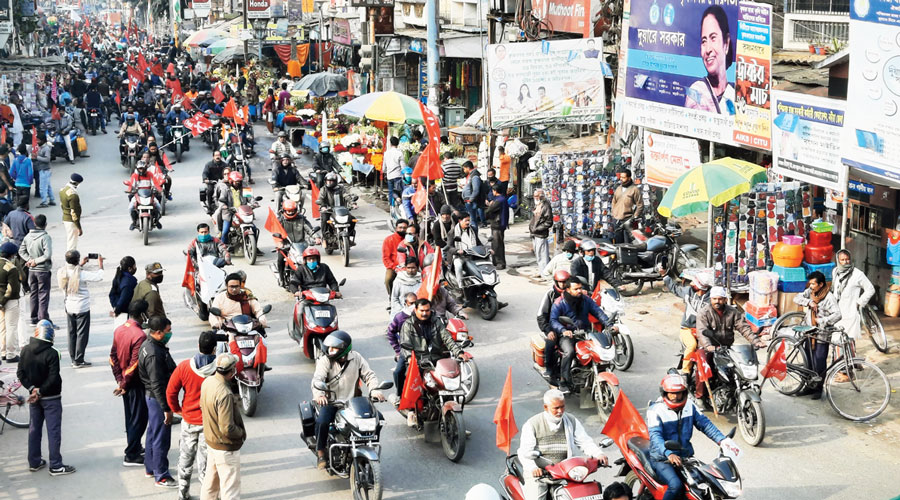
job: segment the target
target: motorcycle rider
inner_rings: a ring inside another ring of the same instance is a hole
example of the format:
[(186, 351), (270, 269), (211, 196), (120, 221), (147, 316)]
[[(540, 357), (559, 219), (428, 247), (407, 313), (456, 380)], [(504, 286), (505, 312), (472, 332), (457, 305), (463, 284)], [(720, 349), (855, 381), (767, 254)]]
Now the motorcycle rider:
[[(676, 467), (681, 467), (683, 459), (693, 457), (694, 451), (690, 441), (695, 427), (719, 445), (727, 439), (688, 397), (688, 388), (680, 374), (668, 374), (662, 380), (659, 387), (660, 397), (648, 409), (646, 419), (650, 437), (652, 466), (657, 475), (667, 487), (662, 500), (674, 500), (683, 498), (685, 488)], [(666, 449), (665, 442), (670, 440), (676, 441), (682, 445), (680, 452)]]
[(336, 299), (343, 297), (339, 290), (339, 285), (328, 265), (320, 262), (321, 256), (319, 250), (314, 247), (308, 247), (302, 254), (304, 265), (297, 268), (292, 279), (292, 285), (295, 285), (297, 289), (294, 296), (302, 297), (302, 292), (309, 289), (320, 287), (327, 288), (335, 292)]
[[(164, 134), (165, 140), (163, 141), (167, 143), (173, 140), (172, 131), (172, 126), (181, 125), (186, 120), (190, 118), (190, 116), (183, 108), (181, 103), (176, 103), (171, 106), (171, 108), (165, 116), (166, 129)], [(185, 150), (189, 149), (189, 141), (185, 140)]]
[(449, 205), (443, 205), (440, 209), (440, 216), (432, 225), (429, 235), (429, 242), (433, 243), (438, 248), (443, 248), (447, 246), (448, 238), (454, 227), (453, 218), (453, 208)]
[[(140, 160), (136, 165), (134, 172), (129, 180), (123, 182), (128, 188), (126, 191), (129, 197), (129, 211), (132, 222), (129, 230), (137, 230), (138, 220), (138, 213), (137, 208), (138, 198), (137, 196), (138, 190), (143, 189), (160, 190), (154, 178), (148, 171), (148, 165), (144, 160)], [(152, 196), (155, 220), (153, 221), (158, 230), (163, 228), (160, 221), (161, 207), (156, 196)]]
[[(607, 328), (615, 329), (608, 317), (590, 296), (583, 293), (583, 285), (580, 279), (576, 277), (570, 277), (566, 284), (566, 289), (554, 303), (550, 313), (550, 326), (558, 340), (558, 346), (561, 352), (561, 361), (560, 370), (561, 380), (560, 389), (564, 392), (571, 392), (572, 384), (570, 370), (575, 354), (573, 335), (573, 329), (582, 330), (591, 330), (591, 324), (588, 315), (592, 315), (596, 318)], [(560, 316), (567, 316), (574, 323), (573, 327), (563, 325), (559, 320)]]
[[(285, 252), (289, 249), (291, 244), (300, 244), (305, 250), (310, 236), (307, 232), (307, 228), (305, 217), (300, 214), (297, 203), (292, 200), (284, 200), (278, 213), (279, 221), (287, 234), (272, 234), (276, 241), (276, 245), (281, 247)], [(282, 252), (276, 252), (277, 258), (277, 268), (279, 276), (283, 276), (285, 265), (285, 258)]]
[(276, 207), (281, 207), (286, 187), (292, 185), (305, 186), (307, 183), (293, 164), (291, 155), (285, 154), (280, 157), (272, 170), (271, 179), (272, 187), (276, 194)]
[(291, 159), (297, 156), (297, 154), (293, 147), (287, 140), (287, 132), (281, 131), (277, 134), (277, 139), (273, 142), (268, 151), (270, 155), (270, 159), (276, 167), (279, 163), (279, 159), (286, 156)]
[(201, 223), (197, 225), (197, 237), (191, 241), (187, 248), (187, 252), (196, 270), (199, 260), (208, 255), (215, 256), (214, 264), (218, 267), (222, 267), (231, 264), (231, 257), (229, 252), (227, 246), (218, 239), (210, 234), (210, 226), (206, 223)]
[(171, 188), (172, 180), (169, 174), (169, 170), (166, 166), (166, 163), (163, 159), (163, 153), (159, 148), (155, 140), (156, 139), (148, 138), (147, 152), (149, 155), (149, 160), (148, 165), (150, 166), (151, 174), (155, 167), (164, 177), (162, 189), (168, 201), (172, 201)]
[(103, 110), (103, 99), (96, 86), (92, 84), (89, 88), (85, 96), (85, 99), (87, 110), (93, 109), (97, 110), (100, 122), (99, 124), (103, 134), (107, 134), (106, 127), (106, 118), (105, 113)]
[(555, 464), (578, 455), (579, 452), (596, 459), (603, 465), (608, 465), (608, 458), (588, 434), (579, 420), (565, 411), (566, 406), (564, 393), (556, 389), (550, 389), (544, 393), (543, 400), (544, 411), (530, 418), (523, 427), (517, 453), (522, 465), (525, 479), (523, 491), (526, 500), (545, 500), (549, 491), (549, 485), (539, 479), (544, 472), (534, 461), (524, 457), (535, 451), (541, 452), (541, 458)]
[(403, 324), (413, 313), (415, 307), (415, 303), (418, 298), (415, 293), (407, 293), (404, 298), (404, 308), (399, 312), (393, 316), (391, 321), (387, 328), (386, 336), (391, 346), (395, 353), (394, 358), (395, 363), (399, 359), (401, 352), (399, 341), (399, 334)]
[(697, 350), (698, 339), (696, 327), (696, 316), (699, 310), (710, 303), (709, 292), (710, 286), (706, 276), (702, 274), (696, 274), (692, 279), (689, 285), (678, 285), (674, 279), (667, 275), (663, 277), (666, 288), (684, 301), (685, 309), (681, 323), (681, 329), (680, 336), (684, 349), (682, 364), (682, 375), (689, 376), (693, 362), (692, 355)]
[[(344, 191), (343, 187), (338, 185), (338, 178), (337, 174), (333, 172), (329, 172), (325, 177), (325, 188), (320, 191), (319, 196), (315, 203), (320, 206), (320, 223), (324, 233), (328, 221), (335, 207), (341, 206), (349, 208), (353, 201), (353, 197)], [(351, 221), (349, 232), (351, 239), (355, 234), (355, 223)]]
[(559, 357), (557, 353), (560, 337), (553, 330), (551, 326), (550, 319), (551, 308), (555, 302), (565, 291), (567, 282), (571, 276), (569, 272), (564, 270), (559, 270), (553, 275), (554, 285), (545, 294), (538, 309), (537, 322), (540, 330), (545, 340), (544, 357), (546, 373), (550, 376), (550, 385), (559, 386)]
[[(348, 401), (354, 397), (360, 386), (364, 383), (368, 386), (371, 398), (378, 401), (384, 401), (384, 396), (377, 388), (379, 384), (377, 376), (364, 357), (352, 349), (352, 338), (346, 331), (336, 330), (327, 336), (323, 343), (326, 355), (318, 357), (312, 381), (312, 391), (314, 400), (319, 407), (316, 419), (316, 439), (317, 469), (323, 470), (327, 467), (326, 451), (329, 429), (339, 409), (331, 403), (335, 401)], [(315, 381), (324, 382), (327, 386), (329, 391), (321, 391), (315, 388)]]
[[(223, 316), (210, 315), (209, 320), (212, 327), (219, 328), (227, 321), (238, 315), (245, 314), (255, 318), (261, 328), (268, 328), (267, 320), (257, 299), (250, 294), (244, 289), (242, 276), (236, 272), (228, 275), (225, 280), (226, 289), (218, 294), (214, 299), (211, 306), (218, 308)], [(264, 332), (259, 332), (265, 337)]]
[(145, 137), (143, 128), (136, 120), (135, 115), (131, 113), (125, 114), (125, 123), (123, 123), (117, 135), (119, 139), (120, 153), (120, 160), (124, 161), (126, 153), (125, 150), (125, 137), (128, 135), (136, 135), (140, 137), (139, 141), (143, 142)]
[(331, 146), (329, 141), (325, 140), (320, 144), (318, 153), (313, 166), (313, 170), (316, 176), (316, 183), (317, 187), (321, 188), (323, 183), (327, 184), (327, 174), (340, 171), (340, 166), (334, 157), (331, 152)]
[(202, 174), (202, 179), (205, 184), (207, 204), (208, 204), (207, 214), (212, 215), (215, 204), (215, 198), (214, 194), (215, 184), (223, 179), (223, 174), (228, 165), (222, 158), (221, 152), (217, 150), (213, 152), (213, 159), (205, 164)]
[(232, 211), (242, 204), (242, 195), (243, 177), (240, 172), (233, 171), (228, 174), (227, 183), (228, 187), (217, 193), (217, 201), (219, 205), (217, 212), (217, 219), (221, 232), (220, 238), (227, 246), (228, 242), (228, 235), (232, 221)]
[(453, 230), (447, 237), (447, 244), (444, 248), (444, 254), (454, 270), (456, 282), (461, 288), (463, 281), (463, 269), (468, 260), (466, 255), (466, 251), (482, 244), (477, 231), (471, 224), (471, 216), (467, 213), (461, 213), (460, 218)]
[(573, 258), (571, 262), (570, 273), (581, 278), (586, 284), (586, 292), (590, 294), (596, 289), (601, 280), (608, 284), (613, 282), (614, 278), (611, 272), (597, 256), (597, 243), (590, 239), (584, 239), (581, 243), (581, 253)]
[(415, 352), (417, 360), (425, 360), (433, 363), (440, 359), (447, 357), (445, 353), (449, 351), (452, 356), (461, 359), (464, 354), (462, 350), (456, 343), (441, 321), (432, 312), (432, 304), (430, 300), (423, 298), (416, 300), (413, 313), (403, 324), (400, 329), (400, 340), (401, 354), (393, 373), (395, 385), (397, 389), (396, 398), (392, 397), (391, 402), (396, 406), (403, 391), (409, 359)]

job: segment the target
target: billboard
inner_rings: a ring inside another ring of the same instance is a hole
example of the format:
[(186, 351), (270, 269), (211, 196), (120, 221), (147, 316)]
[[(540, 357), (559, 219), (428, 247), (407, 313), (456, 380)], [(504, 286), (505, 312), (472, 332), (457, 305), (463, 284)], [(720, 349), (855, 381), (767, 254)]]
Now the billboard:
[(900, 15), (896, 1), (884, 0), (852, 0), (851, 5), (850, 37), (854, 41), (850, 46), (850, 63), (848, 79), (847, 113), (844, 127), (841, 153), (845, 163), (855, 168), (888, 178), (900, 184), (900, 92)]
[(270, 17), (270, 0), (247, 0), (247, 17), (250, 19), (266, 19)]
[(628, 43), (625, 87), (627, 121), (633, 124), (722, 143), (733, 144), (736, 104), (736, 56), (740, 10), (738, 1), (701, 0), (679, 3), (660, 3), (656, 0), (631, 0), (627, 39)]
[[(591, 18), (592, 20), (592, 0), (531, 0), (532, 14), (539, 19), (546, 20), (552, 27), (553, 31), (579, 34), (585, 37), (593, 36)], [(602, 2), (593, 1), (594, 7), (598, 10)]]
[(770, 108), (771, 54), (771, 31), (772, 5), (743, 2), (738, 7), (738, 29), (736, 53), (736, 73), (734, 142), (765, 150), (771, 150), (771, 115)]
[(605, 113), (605, 102), (602, 48), (602, 39), (598, 38), (489, 45), (487, 51), (491, 121), (492, 128), (506, 128), (525, 125), (561, 123), (591, 123), (603, 120)]
[(846, 189), (847, 179), (847, 168), (840, 161), (840, 143), (845, 117), (845, 101), (789, 92), (772, 91), (773, 128), (772, 135), (773, 171), (784, 176), (844, 193)]
[(643, 143), (644, 149), (643, 155), (646, 172), (645, 182), (651, 185), (669, 188), (684, 172), (701, 164), (698, 141), (694, 139), (669, 136), (651, 132), (645, 130)]

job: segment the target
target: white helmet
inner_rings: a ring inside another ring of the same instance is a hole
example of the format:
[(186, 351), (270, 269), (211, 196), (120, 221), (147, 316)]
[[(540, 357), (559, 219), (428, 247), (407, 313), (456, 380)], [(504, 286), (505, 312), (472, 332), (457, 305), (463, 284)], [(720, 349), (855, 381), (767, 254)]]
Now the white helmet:
[(495, 491), (493, 487), (483, 483), (481, 483), (472, 487), (467, 493), (464, 500), (502, 500), (502, 497)]

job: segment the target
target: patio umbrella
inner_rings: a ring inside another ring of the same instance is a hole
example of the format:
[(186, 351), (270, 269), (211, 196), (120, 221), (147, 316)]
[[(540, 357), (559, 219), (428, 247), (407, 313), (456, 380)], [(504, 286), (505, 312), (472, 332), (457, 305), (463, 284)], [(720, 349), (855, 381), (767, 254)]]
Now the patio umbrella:
[(197, 47), (200, 43), (212, 38), (225, 38), (229, 37), (229, 33), (218, 29), (208, 28), (196, 31), (184, 40), (183, 44), (193, 47)]
[(207, 47), (211, 54), (216, 55), (227, 49), (235, 47), (242, 44), (242, 42), (236, 39), (230, 38), (220, 38), (210, 43)]
[(665, 217), (680, 216), (707, 210), (710, 203), (715, 206), (719, 206), (741, 194), (748, 192), (757, 183), (767, 181), (767, 173), (765, 169), (749, 162), (732, 158), (721, 158), (694, 168), (681, 175), (669, 188), (660, 203), (657, 211)]
[(389, 92), (376, 92), (363, 95), (352, 100), (339, 108), (337, 112), (352, 116), (396, 123), (408, 122), (418, 124), (424, 123), (418, 101), (408, 96), (391, 91)]
[(294, 88), (300, 90), (308, 90), (314, 97), (324, 97), (329, 95), (335, 95), (339, 92), (346, 91), (348, 87), (348, 81), (346, 76), (327, 72), (309, 74), (303, 77)]
[(211, 62), (214, 64), (226, 64), (238, 59), (242, 59), (244, 55), (243, 44), (239, 44), (237, 45), (223, 50), (213, 57)]

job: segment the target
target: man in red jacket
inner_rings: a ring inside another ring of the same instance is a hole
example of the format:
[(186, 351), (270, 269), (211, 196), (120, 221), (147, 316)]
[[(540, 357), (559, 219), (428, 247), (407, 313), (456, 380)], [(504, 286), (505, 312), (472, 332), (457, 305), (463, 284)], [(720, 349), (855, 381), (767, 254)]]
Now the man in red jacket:
[(409, 221), (400, 218), (395, 224), (395, 232), (384, 239), (382, 247), (382, 257), (383, 263), (386, 269), (385, 276), (385, 284), (389, 300), (388, 310), (391, 309), (390, 302), (390, 298), (394, 280), (396, 276), (395, 268), (404, 264), (397, 261), (397, 248), (404, 240)]
[(140, 348), (147, 337), (141, 327), (142, 319), (148, 309), (148, 303), (143, 300), (136, 300), (129, 305), (128, 320), (114, 331), (114, 337), (109, 358), (112, 371), (118, 385), (114, 391), (114, 395), (123, 397), (127, 442), (123, 464), (127, 467), (138, 467), (144, 465), (143, 449), (141, 441), (148, 423), (148, 412), (145, 399), (145, 389), (138, 375), (138, 357)]
[[(201, 386), (205, 378), (215, 374), (215, 358), (216, 336), (213, 331), (204, 331), (199, 338), (199, 353), (193, 357), (180, 363), (170, 377), (166, 392), (166, 398), (169, 406), (174, 413), (180, 413), (183, 418), (181, 425), (180, 450), (178, 465), (178, 479), (179, 499), (189, 499), (190, 482), (193, 466), (196, 460), (201, 485), (204, 479), (206, 468), (207, 448), (203, 432), (203, 419), (199, 401)], [(179, 405), (179, 394), (183, 391), (184, 395)]]

